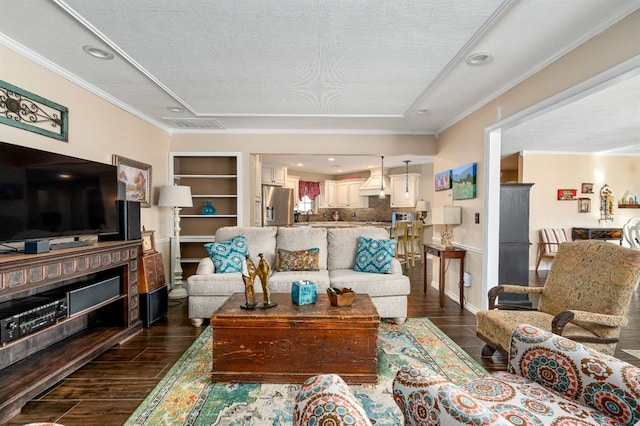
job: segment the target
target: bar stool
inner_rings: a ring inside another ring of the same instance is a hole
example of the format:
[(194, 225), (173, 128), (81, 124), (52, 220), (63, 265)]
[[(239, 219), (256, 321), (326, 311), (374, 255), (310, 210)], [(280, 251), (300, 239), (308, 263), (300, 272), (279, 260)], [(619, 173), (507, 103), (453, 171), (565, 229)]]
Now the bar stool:
[[(397, 241), (394, 257), (398, 258), (401, 264), (405, 264), (409, 265), (409, 252), (408, 248), (409, 238), (409, 229), (408, 222), (396, 222), (393, 229), (393, 233), (394, 237)], [(402, 252), (399, 250), (402, 245)]]
[(422, 245), (423, 243), (424, 225), (422, 221), (413, 221), (411, 225), (411, 232), (409, 236), (409, 249), (412, 265), (415, 268), (415, 263), (417, 257), (420, 261), (424, 262), (423, 255), (423, 250)]

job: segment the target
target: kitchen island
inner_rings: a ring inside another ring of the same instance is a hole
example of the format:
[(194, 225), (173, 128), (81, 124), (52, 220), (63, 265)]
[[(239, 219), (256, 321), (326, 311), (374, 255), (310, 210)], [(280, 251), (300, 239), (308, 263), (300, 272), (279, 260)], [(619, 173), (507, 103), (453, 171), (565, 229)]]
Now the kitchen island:
[(391, 222), (365, 221), (340, 221), (325, 221), (305, 222), (295, 223), (291, 226), (302, 227), (308, 226), (315, 227), (335, 228), (356, 227), (361, 227), (365, 226), (374, 227), (382, 227), (391, 230)]

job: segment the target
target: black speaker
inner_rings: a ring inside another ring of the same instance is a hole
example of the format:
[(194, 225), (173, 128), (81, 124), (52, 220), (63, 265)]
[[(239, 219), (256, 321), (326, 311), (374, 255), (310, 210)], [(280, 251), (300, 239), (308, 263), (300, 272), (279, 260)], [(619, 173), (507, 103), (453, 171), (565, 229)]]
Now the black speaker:
[(121, 200), (117, 200), (118, 224), (118, 233), (100, 236), (99, 240), (106, 241), (135, 240), (141, 238), (140, 203), (138, 202)]
[(48, 240), (31, 240), (25, 241), (24, 252), (27, 254), (38, 254), (48, 252), (50, 251), (50, 244)]
[(149, 327), (167, 314), (168, 310), (168, 290), (167, 286), (163, 286), (148, 293), (139, 293), (140, 301), (140, 312), (144, 327)]

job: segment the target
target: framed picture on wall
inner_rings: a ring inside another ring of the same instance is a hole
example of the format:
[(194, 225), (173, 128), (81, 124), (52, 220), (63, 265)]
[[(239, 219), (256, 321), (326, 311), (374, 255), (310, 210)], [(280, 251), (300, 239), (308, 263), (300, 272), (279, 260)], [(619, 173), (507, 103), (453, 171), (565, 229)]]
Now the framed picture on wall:
[(451, 189), (451, 170), (445, 170), (447, 171), (440, 172), (435, 174), (435, 180), (434, 178), (435, 186), (435, 191), (442, 191)]
[(557, 192), (557, 200), (567, 201), (572, 200), (576, 200), (577, 198), (577, 190), (575, 189), (558, 189)]
[(453, 169), (451, 179), (452, 183), (453, 195), (453, 200), (471, 199), (476, 198), (476, 173), (477, 167), (476, 163), (470, 163)]
[(581, 213), (589, 213), (591, 210), (591, 199), (589, 198), (579, 198), (578, 201), (578, 212)]
[(582, 183), (581, 188), (581, 193), (584, 194), (592, 194), (593, 192), (593, 188), (594, 184), (592, 183)]
[(117, 166), (118, 175), (118, 179), (126, 185), (126, 201), (140, 202), (141, 207), (151, 207), (151, 173), (152, 169), (151, 165), (133, 160), (113, 154), (113, 164)]

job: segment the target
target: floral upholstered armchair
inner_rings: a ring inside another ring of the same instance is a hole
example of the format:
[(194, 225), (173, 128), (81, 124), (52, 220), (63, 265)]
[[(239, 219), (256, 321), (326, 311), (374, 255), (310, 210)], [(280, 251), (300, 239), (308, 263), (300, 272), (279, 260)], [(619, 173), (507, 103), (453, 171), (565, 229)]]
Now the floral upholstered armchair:
[[(560, 246), (543, 287), (529, 287), (517, 285), (500, 285), (489, 290), (489, 310), (476, 312), (476, 334), (488, 344), (482, 350), (483, 357), (491, 357), (495, 351), (508, 352), (511, 333), (520, 324), (527, 323), (582, 343), (607, 354), (613, 356), (621, 329), (628, 321), (626, 316), (632, 296), (640, 278), (640, 252), (608, 242), (593, 240), (563, 242)], [(530, 309), (496, 303), (496, 298), (503, 293), (535, 294), (540, 297), (537, 309)]]
[(310, 378), (305, 381), (297, 395), (294, 407), (293, 422), (294, 426), (323, 425), (332, 425), (373, 426), (357, 398), (353, 395), (348, 386), (341, 377), (335, 374), (321, 374)]
[(640, 422), (640, 369), (634, 366), (570, 340), (527, 324), (518, 327), (512, 335), (507, 372), (500, 372), (471, 381), (460, 387), (448, 381), (445, 377), (431, 374), (431, 369), (415, 365), (404, 366), (397, 374), (393, 386), (393, 395), (405, 418), (405, 425), (571, 425), (579, 426), (634, 425)]

